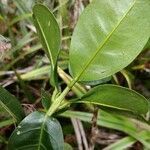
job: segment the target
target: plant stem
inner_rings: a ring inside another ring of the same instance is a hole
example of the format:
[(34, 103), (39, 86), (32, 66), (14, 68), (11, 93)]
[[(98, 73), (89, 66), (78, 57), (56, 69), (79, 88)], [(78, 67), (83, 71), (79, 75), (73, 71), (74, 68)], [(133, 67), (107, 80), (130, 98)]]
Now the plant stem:
[[(56, 99), (52, 104), (47, 113), (48, 116), (50, 116), (58, 109), (65, 97), (72, 88), (76, 83), (76, 81), (77, 83), (79, 79), (82, 74), (82, 71), (81, 74), (79, 74), (76, 78), (72, 80), (71, 77), (67, 76), (65, 78), (67, 77), (68, 79), (66, 80), (70, 80), (70, 85), (68, 82), (67, 85), (68, 85), (64, 90)], [(81, 87), (78, 83), (77, 86), (79, 89), (80, 87), (81, 92), (80, 90), (81, 94), (80, 92), (80, 97), (87, 92), (83, 89)], [(58, 72), (60, 72), (60, 70), (62, 74), (62, 70), (59, 68), (58, 67)]]
[[(72, 88), (72, 90), (80, 99), (86, 92), (86, 91), (84, 87), (81, 86), (83, 85), (80, 85), (77, 81)], [(59, 67), (58, 66), (58, 71), (59, 75), (65, 83), (69, 86), (72, 81), (73, 81), (72, 77), (67, 74)]]
[(50, 116), (57, 110), (57, 107), (58, 109), (61, 103), (64, 99), (64, 98), (70, 90), (71, 89), (67, 86), (66, 88), (61, 94), (52, 104), (47, 113), (49, 117)]
[(67, 95), (70, 90), (74, 85), (77, 81), (76, 79), (72, 81), (64, 90), (60, 95), (57, 99), (56, 97), (56, 99), (52, 104), (47, 113), (48, 116), (50, 116), (57, 110), (64, 99), (66, 95)]

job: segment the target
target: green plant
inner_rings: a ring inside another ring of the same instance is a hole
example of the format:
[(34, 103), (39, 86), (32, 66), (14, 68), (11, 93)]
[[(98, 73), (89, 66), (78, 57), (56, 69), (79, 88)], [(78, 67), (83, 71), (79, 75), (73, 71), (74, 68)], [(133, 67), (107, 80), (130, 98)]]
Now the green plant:
[[(56, 118), (59, 115), (65, 115), (64, 111), (74, 105), (80, 103), (97, 105), (100, 110), (104, 110), (111, 113), (120, 113), (131, 116), (137, 117), (143, 121), (148, 122), (145, 117), (149, 110), (149, 103), (146, 98), (134, 91), (120, 86), (107, 84), (103, 85), (99, 85), (86, 92), (79, 83), (80, 82), (87, 84), (101, 83), (103, 79), (106, 79), (124, 68), (132, 62), (142, 50), (149, 38), (150, 32), (149, 28), (150, 24), (150, 13), (149, 15), (150, 4), (149, 0), (132, 0), (106, 1), (94, 0), (84, 11), (80, 17), (72, 37), (70, 49), (69, 62), (69, 71), (72, 77), (62, 71), (57, 65), (61, 42), (61, 36), (58, 24), (54, 16), (46, 6), (39, 4), (35, 5), (33, 9), (33, 19), (40, 41), (51, 64), (50, 71), (51, 72), (50, 79), (50, 83), (55, 89), (51, 97), (45, 92), (42, 93), (42, 98), (45, 109), (43, 112), (39, 111), (34, 112), (21, 121), (10, 137), (8, 147), (11, 150), (20, 149), (24, 150), (29, 149), (49, 149), (60, 150), (64, 149), (63, 133), (60, 125)], [(129, 138), (129, 146), (136, 139), (142, 143), (145, 147), (149, 148), (150, 144), (146, 141), (147, 137), (144, 133), (140, 133), (145, 135), (145, 139), (140, 138), (136, 133), (135, 126), (132, 130), (127, 130), (133, 138)], [(65, 75), (65, 79), (67, 86), (62, 92), (60, 88), (58, 80), (58, 73)], [(76, 93), (78, 98), (69, 101), (65, 99), (65, 97), (71, 89)], [(4, 107), (9, 106), (9, 98), (6, 101), (2, 99), (1, 101)], [(3, 94), (4, 89), (0, 88), (0, 97), (5, 97)], [(18, 116), (19, 112), (12, 115), (19, 118), (23, 117), (23, 114)], [(144, 26), (143, 30), (140, 29)], [(7, 101), (8, 103), (3, 103)]]

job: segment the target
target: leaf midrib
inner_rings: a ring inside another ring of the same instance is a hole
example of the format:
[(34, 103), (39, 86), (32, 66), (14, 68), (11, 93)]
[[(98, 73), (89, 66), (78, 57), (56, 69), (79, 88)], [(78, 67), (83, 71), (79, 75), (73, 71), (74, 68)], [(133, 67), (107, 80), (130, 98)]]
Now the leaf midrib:
[[(112, 108), (124, 111), (132, 112), (135, 113), (135, 111), (133, 111), (133, 110), (122, 107), (119, 107), (107, 104), (101, 102), (99, 103), (100, 102), (86, 101), (86, 103), (98, 105), (103, 106), (108, 108)], [(78, 101), (80, 102), (76, 102), (79, 103), (85, 103), (85, 101)]]
[(98, 47), (96, 51), (92, 57), (87, 63), (84, 68), (75, 79), (76, 83), (82, 75), (86, 70), (91, 63), (95, 58), (100, 51), (105, 45), (111, 37), (113, 34), (117, 29), (124, 19), (129, 13), (134, 6), (136, 2), (136, 0), (134, 0), (130, 7), (129, 8), (120, 20), (117, 24), (115, 28), (114, 26), (114, 28), (110, 33), (109, 35), (108, 33), (108, 35), (101, 45)]
[(48, 117), (47, 113), (44, 118), (43, 122), (40, 129), (40, 134), (38, 146), (38, 150), (40, 150), (40, 149), (42, 142), (43, 133), (44, 129), (44, 126)]
[(36, 20), (40, 29), (44, 39), (44, 41), (48, 50), (48, 54), (51, 60), (50, 59), (51, 63), (53, 70), (55, 67), (52, 56), (50, 52), (51, 50), (45, 36), (44, 32), (38, 19), (35, 17)]
[(18, 122), (16, 121), (19, 121), (18, 117), (6, 106), (8, 105), (6, 105), (1, 101), (0, 100), (0, 105), (7, 111), (14, 120), (14, 121)]

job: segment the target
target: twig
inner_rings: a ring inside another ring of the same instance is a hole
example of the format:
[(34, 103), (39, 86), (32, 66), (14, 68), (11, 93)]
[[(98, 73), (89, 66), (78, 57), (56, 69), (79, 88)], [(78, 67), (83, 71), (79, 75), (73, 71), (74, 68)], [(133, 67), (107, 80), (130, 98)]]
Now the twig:
[(71, 14), (70, 13), (71, 17), (71, 24), (70, 26), (73, 30), (75, 26), (80, 15), (83, 10), (83, 6), (84, 7), (82, 3), (82, 0), (75, 0), (74, 6)]
[(92, 124), (91, 133), (91, 137), (90, 141), (89, 150), (94, 150), (95, 145), (97, 137), (97, 136), (99, 132), (97, 124), (98, 112), (98, 108), (99, 107), (95, 106), (92, 119)]

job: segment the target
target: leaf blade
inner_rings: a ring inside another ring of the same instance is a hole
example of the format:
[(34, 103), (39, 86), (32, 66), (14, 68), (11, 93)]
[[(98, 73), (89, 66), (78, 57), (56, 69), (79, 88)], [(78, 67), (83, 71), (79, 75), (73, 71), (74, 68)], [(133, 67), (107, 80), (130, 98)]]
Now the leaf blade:
[[(26, 117), (18, 126), (14, 131), (9, 139), (8, 148), (12, 150), (19, 149), (25, 150), (28, 149), (32, 149), (33, 147), (38, 150), (44, 149), (48, 150), (51, 149), (58, 150), (62, 150), (64, 146), (63, 135), (59, 122), (55, 119), (46, 115), (45, 113), (37, 112), (33, 112), (33, 113)], [(30, 125), (30, 129), (29, 127)]]
[(12, 118), (14, 118), (15, 121), (20, 122), (24, 116), (24, 113), (22, 108), (20, 104), (16, 98), (1, 86), (0, 87), (0, 105), (9, 113)]
[(146, 98), (138, 93), (130, 89), (119, 86), (106, 84), (107, 85), (100, 85), (94, 88), (85, 94), (82, 98), (75, 102), (80, 103), (89, 103), (96, 104), (103, 107), (121, 110), (123, 111), (132, 112), (138, 115), (142, 115), (147, 113), (149, 109), (148, 102)]
[[(60, 34), (60, 30), (57, 22), (54, 16), (46, 6), (39, 4), (38, 4), (34, 6), (33, 11), (33, 18), (35, 26), (37, 30), (38, 35), (45, 51), (47, 55), (51, 62), (51, 70), (52, 74), (51, 81), (52, 85), (57, 87), (57, 60), (60, 49), (61, 38)], [(43, 16), (44, 14), (44, 18)]]
[[(147, 21), (148, 18), (150, 18), (148, 11), (149, 10), (148, 1), (135, 0), (103, 1), (95, 0), (88, 6), (80, 17), (72, 37), (70, 55), (70, 73), (74, 76), (75, 80), (86, 81), (98, 80), (109, 76), (119, 71), (128, 65), (142, 50), (149, 37), (150, 31), (149, 32), (150, 21)], [(144, 30), (138, 32), (144, 24)], [(141, 10), (146, 8), (145, 13)]]

